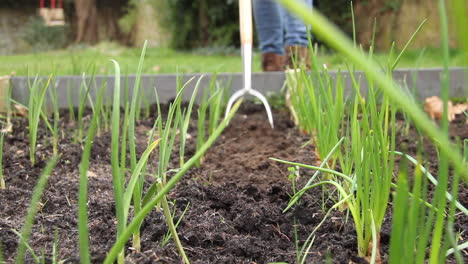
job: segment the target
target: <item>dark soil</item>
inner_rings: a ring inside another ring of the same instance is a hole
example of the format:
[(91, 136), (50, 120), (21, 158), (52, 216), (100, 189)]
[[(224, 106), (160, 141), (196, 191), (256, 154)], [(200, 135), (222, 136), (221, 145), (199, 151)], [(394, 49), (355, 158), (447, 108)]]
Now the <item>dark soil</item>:
[[(189, 205), (188, 210), (178, 228), (180, 238), (192, 263), (241, 263), (296, 262), (294, 224), (302, 242), (322, 219), (331, 202), (323, 200), (321, 189), (309, 191), (297, 206), (285, 213), (282, 212), (289, 200), (291, 185), (287, 178), (287, 166), (267, 159), (273, 157), (310, 164), (316, 162), (313, 145), (307, 144), (309, 137), (299, 134), (285, 111), (274, 111), (276, 129), (271, 129), (261, 106), (247, 104), (241, 110), (212, 148), (208, 152), (201, 167), (192, 169), (170, 194), (169, 199), (175, 203), (177, 217)], [(64, 119), (62, 126), (65, 132), (60, 142), (61, 159), (52, 174), (42, 198), (29, 244), (40, 256), (42, 251), (50, 263), (55, 229), (59, 238), (58, 248), (59, 258), (67, 263), (79, 263), (77, 220), (78, 165), (81, 158), (82, 146), (71, 141), (71, 126)], [(20, 230), (38, 177), (51, 153), (50, 138), (43, 127), (40, 131), (38, 153), (39, 163), (34, 167), (30, 166), (27, 121), (22, 119), (15, 119), (14, 134), (5, 137), (4, 171), (7, 189), (0, 191), (0, 240), (7, 263), (14, 261), (18, 238), (10, 229)], [(110, 133), (104, 133), (94, 140), (89, 175), (89, 197), (88, 210), (91, 250), (93, 262), (100, 264), (115, 241), (116, 229), (110, 162)], [(336, 210), (318, 231), (307, 263), (324, 263), (328, 258), (334, 263), (368, 263), (357, 255), (357, 244), (352, 219)], [(142, 225), (142, 252), (136, 253), (128, 243), (126, 263), (181, 263), (172, 240), (164, 248), (161, 243), (168, 230), (162, 213), (154, 209)], [(417, 132), (412, 128), (408, 136), (402, 135), (398, 137), (398, 146), (405, 145), (408, 153), (414, 155), (417, 151)], [(468, 127), (465, 117), (460, 116), (450, 126), (452, 137), (468, 138)], [(140, 153), (145, 149), (147, 133), (151, 128), (153, 119), (138, 124), (137, 133)], [(431, 172), (437, 172), (437, 153), (426, 139), (424, 149)], [(382, 256), (386, 259), (389, 245), (390, 221), (388, 217), (382, 229)], [(455, 231), (461, 233), (462, 242), (466, 242), (464, 231), (468, 230), (468, 219), (459, 215), (456, 220)], [(459, 199), (464, 206), (468, 206), (468, 192), (465, 185), (461, 184)], [(194, 134), (186, 150), (189, 156), (194, 153)], [(301, 171), (303, 178), (312, 175), (313, 171)], [(173, 169), (179, 164), (174, 152)], [(156, 164), (156, 155), (149, 163)], [(147, 177), (148, 183), (154, 179)], [(33, 260), (28, 255), (28, 263)]]

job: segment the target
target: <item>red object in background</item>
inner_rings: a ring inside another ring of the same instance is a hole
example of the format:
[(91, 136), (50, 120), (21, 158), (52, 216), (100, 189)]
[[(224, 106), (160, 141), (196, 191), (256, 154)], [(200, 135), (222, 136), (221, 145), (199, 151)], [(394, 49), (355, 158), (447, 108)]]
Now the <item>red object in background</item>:
[[(50, 4), (51, 8), (56, 8), (56, 0), (50, 0)], [(45, 0), (40, 0), (40, 8), (44, 8), (45, 6)], [(63, 0), (59, 0), (59, 8), (63, 8)]]
[(61, 26), (65, 25), (65, 17), (63, 7), (63, 0), (49, 0), (49, 5), (47, 8), (46, 5), (45, 0), (39, 0), (40, 6), (39, 10), (39, 14), (43, 19), (45, 23), (45, 25), (50, 26)]

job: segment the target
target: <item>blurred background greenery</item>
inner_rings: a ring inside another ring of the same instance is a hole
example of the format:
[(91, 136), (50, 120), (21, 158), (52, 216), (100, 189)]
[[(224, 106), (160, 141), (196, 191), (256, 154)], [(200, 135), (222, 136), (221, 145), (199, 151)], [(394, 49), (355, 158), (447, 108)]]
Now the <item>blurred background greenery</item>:
[[(38, 15), (39, 0), (1, 0), (0, 5), (0, 74), (26, 74), (28, 69), (32, 72), (46, 73), (55, 67), (60, 74), (74, 74), (95, 63), (98, 70), (104, 68), (110, 55), (115, 55), (128, 66), (130, 72), (138, 57), (136, 55), (144, 40), (149, 40), (150, 49), (148, 66), (145, 73), (183, 72), (240, 71), (239, 53), (238, 0), (63, 0), (66, 25), (58, 27), (48, 27)], [(400, 50), (423, 19), (429, 20), (416, 38), (400, 67), (433, 67), (441, 65), (440, 55), (437, 49), (440, 45), (440, 28), (436, 0), (425, 0), (424, 4), (415, 0), (357, 0), (352, 3), (355, 14), (357, 42), (367, 49), (371, 39), (375, 22), (376, 24), (376, 48), (383, 61), (393, 41)], [(337, 0), (333, 1), (315, 0), (313, 5), (334, 22), (348, 35), (352, 36), (351, 2), (347, 0)], [(320, 61), (332, 68), (340, 67), (343, 61), (321, 43), (320, 39), (313, 39), (319, 49)], [(453, 58), (450, 65), (457, 66), (461, 65), (463, 54), (459, 51), (457, 38), (450, 38)], [(254, 59), (254, 70), (259, 71), (259, 59), (257, 55)]]

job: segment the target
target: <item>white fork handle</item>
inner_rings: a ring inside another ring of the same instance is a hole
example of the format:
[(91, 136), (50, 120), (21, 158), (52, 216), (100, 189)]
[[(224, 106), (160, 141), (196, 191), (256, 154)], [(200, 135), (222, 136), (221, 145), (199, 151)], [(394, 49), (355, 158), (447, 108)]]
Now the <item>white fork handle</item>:
[(251, 84), (252, 62), (252, 56), (253, 34), (252, 11), (252, 0), (239, 0), (239, 11), (240, 29), (241, 47), (243, 66), (243, 79), (244, 89), (250, 90), (252, 89)]
[(253, 41), (253, 36), (252, 15), (252, 5), (251, 0), (239, 0), (239, 10), (240, 30), (241, 44), (248, 44), (252, 45)]

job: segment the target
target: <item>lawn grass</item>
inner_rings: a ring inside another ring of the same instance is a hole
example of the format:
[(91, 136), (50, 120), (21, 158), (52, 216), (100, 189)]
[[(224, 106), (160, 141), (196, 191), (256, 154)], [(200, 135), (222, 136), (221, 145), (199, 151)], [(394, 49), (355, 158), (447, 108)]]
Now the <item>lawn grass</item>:
[[(85, 72), (90, 73), (95, 66), (96, 74), (108, 74), (108, 63), (109, 59), (118, 57), (124, 74), (134, 74), (138, 64), (138, 60), (141, 49), (125, 47), (114, 43), (102, 43), (92, 47), (75, 46), (62, 50), (38, 53), (20, 54), (0, 56), (0, 75), (12, 74), (19, 76), (27, 75), (28, 71), (32, 74), (47, 75), (54, 72), (58, 75), (79, 75)], [(239, 50), (231, 49), (213, 49), (207, 48), (189, 52), (174, 51), (168, 48), (148, 48), (145, 66), (143, 70), (143, 74), (174, 73), (191, 73), (200, 72), (204, 73), (221, 72), (242, 72), (242, 67)], [(399, 68), (426, 67), (440, 67), (442, 63), (440, 51), (433, 49), (408, 51), (399, 64)], [(326, 64), (329, 69), (345, 68), (344, 60), (341, 56), (329, 53), (320, 49), (318, 58), (319, 64)], [(463, 54), (457, 50), (453, 50), (450, 66), (462, 66)], [(253, 58), (253, 72), (260, 72), (260, 53), (256, 51)], [(384, 64), (387, 60), (387, 54), (377, 53), (376, 58)]]

